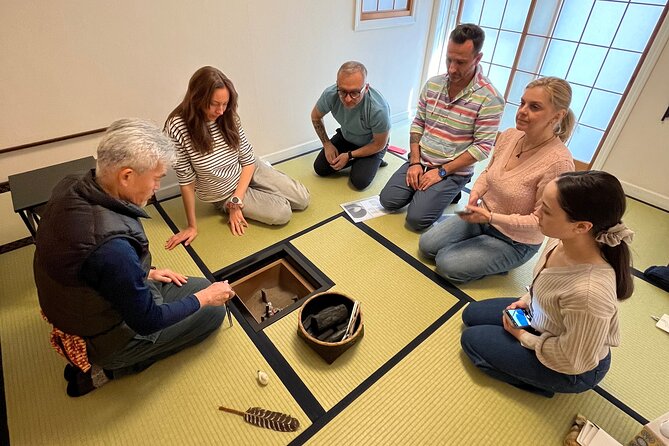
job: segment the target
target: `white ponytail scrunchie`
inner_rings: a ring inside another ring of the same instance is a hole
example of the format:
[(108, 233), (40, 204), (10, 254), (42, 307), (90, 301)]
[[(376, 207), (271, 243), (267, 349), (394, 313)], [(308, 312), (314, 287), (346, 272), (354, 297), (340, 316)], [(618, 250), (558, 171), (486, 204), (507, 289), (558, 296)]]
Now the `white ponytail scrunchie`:
[(597, 235), (596, 240), (597, 242), (605, 244), (611, 247), (618, 246), (622, 241), (629, 245), (633, 241), (634, 232), (630, 229), (626, 227), (624, 223), (620, 222), (607, 230), (603, 230)]

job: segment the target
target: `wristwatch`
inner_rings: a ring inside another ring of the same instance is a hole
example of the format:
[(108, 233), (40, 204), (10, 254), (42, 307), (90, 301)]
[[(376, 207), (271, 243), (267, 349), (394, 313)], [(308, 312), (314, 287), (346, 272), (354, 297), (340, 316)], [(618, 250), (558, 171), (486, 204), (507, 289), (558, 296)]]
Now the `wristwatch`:
[(229, 208), (236, 207), (243, 208), (243, 204), (242, 200), (238, 197), (236, 196), (232, 196), (228, 202), (227, 201), (226, 206)]
[(349, 158), (349, 160), (354, 160), (355, 158), (352, 152), (353, 151), (349, 151), (348, 153), (347, 151)]
[(438, 173), (440, 178), (445, 178), (448, 174), (447, 170), (446, 170), (443, 166), (439, 168)]

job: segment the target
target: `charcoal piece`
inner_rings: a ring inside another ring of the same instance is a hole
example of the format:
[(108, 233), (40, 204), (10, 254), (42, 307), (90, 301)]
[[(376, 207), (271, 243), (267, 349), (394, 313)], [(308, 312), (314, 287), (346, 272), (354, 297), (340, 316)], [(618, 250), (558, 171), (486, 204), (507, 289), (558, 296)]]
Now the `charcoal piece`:
[(309, 332), (311, 327), (312, 319), (312, 315), (309, 315), (308, 317), (303, 320), (302, 324), (305, 330), (305, 331)]
[(331, 342), (329, 343), (337, 342), (341, 341), (346, 331), (347, 325), (346, 323), (345, 326), (341, 329), (337, 330), (330, 336), (323, 341), (326, 342)]
[(317, 339), (323, 341), (332, 335), (333, 335), (334, 331), (335, 331), (334, 328), (329, 328), (331, 329), (328, 329), (317, 336)]
[(313, 315), (312, 321), (315, 331), (321, 333), (321, 334), (331, 327), (337, 326), (348, 319), (348, 310), (344, 304), (340, 304), (340, 305), (328, 307)]

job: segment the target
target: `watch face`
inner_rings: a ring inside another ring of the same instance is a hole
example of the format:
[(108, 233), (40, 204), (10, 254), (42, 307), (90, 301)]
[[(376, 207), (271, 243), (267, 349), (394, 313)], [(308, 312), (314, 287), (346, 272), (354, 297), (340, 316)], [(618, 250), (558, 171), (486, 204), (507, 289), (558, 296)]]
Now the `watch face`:
[(444, 168), (440, 168), (438, 172), (440, 177), (442, 178), (446, 176), (447, 176), (447, 172)]
[(231, 200), (231, 202), (235, 204), (239, 204), (240, 203), (240, 199), (237, 197), (232, 197)]

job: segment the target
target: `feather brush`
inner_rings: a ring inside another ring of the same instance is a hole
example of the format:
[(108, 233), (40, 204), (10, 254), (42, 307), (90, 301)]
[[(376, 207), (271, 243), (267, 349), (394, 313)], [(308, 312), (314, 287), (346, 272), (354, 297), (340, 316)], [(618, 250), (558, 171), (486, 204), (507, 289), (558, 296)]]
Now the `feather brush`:
[(291, 416), (283, 413), (270, 411), (259, 407), (255, 407), (249, 408), (245, 413), (237, 410), (219, 406), (219, 410), (242, 416), (246, 422), (261, 427), (283, 432), (291, 432), (296, 431), (299, 427), (299, 421)]

